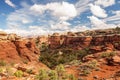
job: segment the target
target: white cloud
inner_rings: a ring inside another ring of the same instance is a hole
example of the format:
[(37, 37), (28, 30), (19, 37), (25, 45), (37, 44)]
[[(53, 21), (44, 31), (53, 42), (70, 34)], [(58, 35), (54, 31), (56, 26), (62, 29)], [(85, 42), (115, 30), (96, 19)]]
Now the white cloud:
[(95, 1), (96, 6), (97, 5), (100, 5), (104, 7), (107, 7), (115, 4), (115, 0), (99, 0)]
[(14, 4), (9, 0), (5, 0), (5, 3), (14, 8), (16, 7), (15, 4)]
[(104, 19), (104, 21), (109, 22), (116, 23), (114, 24), (119, 24), (120, 22), (120, 10), (116, 10), (118, 11), (112, 11), (112, 12), (114, 15)]
[(107, 17), (106, 11), (99, 6), (91, 4), (89, 4), (90, 8), (90, 9), (92, 13), (93, 14), (98, 17), (103, 18)]
[(46, 35), (50, 32), (47, 30), (43, 30), (45, 29), (41, 28), (41, 26), (29, 26), (29, 28), (27, 30), (23, 29), (16, 29), (12, 28), (11, 30), (11, 28), (3, 30), (1, 31), (4, 31), (8, 33), (16, 33), (18, 35), (23, 36), (21, 37), (34, 36), (42, 35)]
[(43, 14), (43, 13), (46, 9), (44, 5), (33, 4), (35, 5), (31, 6), (30, 10), (31, 10), (37, 14)]
[(26, 9), (19, 9), (21, 10), (16, 10), (16, 11), (9, 14), (7, 18), (7, 23), (8, 27), (15, 27), (15, 26), (19, 27), (24, 24), (28, 24), (32, 22), (33, 22), (32, 18), (29, 14), (30, 14), (30, 12), (28, 13), (28, 10)]
[(106, 24), (105, 21), (101, 20), (94, 16), (87, 17), (90, 19), (92, 25), (92, 29), (101, 29), (112, 28), (116, 26), (113, 24)]
[(77, 13), (76, 9), (74, 5), (67, 2), (57, 3), (59, 2), (55, 2), (53, 3), (49, 3), (45, 5), (42, 5), (38, 4), (40, 5), (36, 4), (34, 5), (29, 9), (36, 13), (41, 14), (42, 14), (46, 11), (49, 10), (53, 16), (58, 17), (60, 19), (67, 20), (71, 18), (74, 18), (77, 14)]
[(89, 10), (89, 8), (88, 4), (89, 4), (91, 0), (78, 0), (78, 1), (75, 5), (75, 6), (77, 10), (77, 14), (79, 15), (84, 12), (88, 10)]
[(68, 31), (76, 32), (88, 30), (90, 30), (90, 28), (86, 26), (82, 26), (78, 25), (73, 28)]
[(56, 30), (68, 30), (70, 25), (71, 25), (71, 24), (65, 21), (63, 21), (55, 24), (51, 24), (51, 29)]

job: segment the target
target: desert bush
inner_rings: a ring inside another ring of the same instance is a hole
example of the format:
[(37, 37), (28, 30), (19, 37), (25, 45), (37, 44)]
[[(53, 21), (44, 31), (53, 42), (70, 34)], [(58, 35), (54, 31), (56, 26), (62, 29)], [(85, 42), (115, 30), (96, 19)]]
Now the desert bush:
[(55, 70), (57, 71), (58, 75), (58, 76), (62, 76), (62, 75), (65, 71), (65, 69), (63, 65), (61, 64), (57, 66), (56, 66)]
[[(59, 50), (52, 50), (42, 51), (40, 57), (39, 56), (39, 61), (40, 61), (48, 66), (48, 67), (53, 68), (58, 65), (61, 64), (69, 63), (74, 60), (82, 60), (84, 56), (85, 57), (87, 55), (88, 55), (86, 50), (78, 50), (66, 49), (63, 49)], [(62, 54), (59, 54), (59, 52), (62, 52)]]
[(78, 65), (82, 64), (81, 60), (74, 60), (72, 61), (68, 64), (74, 65)]
[(18, 70), (13, 74), (17, 77), (22, 77), (23, 76), (23, 72), (20, 70)]
[(44, 51), (48, 50), (48, 44), (44, 43), (42, 43), (40, 47), (41, 52), (42, 51)]
[(6, 66), (6, 62), (4, 60), (0, 60), (0, 66)]
[(104, 58), (108, 58), (112, 57), (116, 55), (116, 52), (114, 51), (110, 52), (105, 52), (100, 55), (100, 57)]
[(70, 74), (69, 76), (69, 80), (77, 80), (73, 74)]
[(33, 70), (32, 69), (28, 69), (25, 71), (29, 74), (32, 74), (33, 72)]
[(40, 73), (36, 75), (35, 78), (37, 80), (49, 80), (49, 77), (47, 71), (43, 69), (42, 69), (38, 72)]
[(68, 75), (65, 71), (64, 67), (61, 63), (60, 65), (56, 66), (55, 70), (49, 70), (41, 69), (37, 75), (35, 76), (35, 80), (78, 80), (73, 76), (75, 75)]
[(93, 60), (89, 62), (88, 65), (90, 68), (95, 69), (96, 69), (99, 64), (98, 64), (97, 60)]
[(3, 68), (0, 68), (0, 73), (4, 72), (3, 71)]
[(88, 76), (89, 73), (90, 75), (91, 71), (88, 69), (86, 69), (82, 71), (82, 76)]
[(50, 80), (58, 80), (58, 76), (57, 71), (53, 70), (52, 70), (49, 72)]

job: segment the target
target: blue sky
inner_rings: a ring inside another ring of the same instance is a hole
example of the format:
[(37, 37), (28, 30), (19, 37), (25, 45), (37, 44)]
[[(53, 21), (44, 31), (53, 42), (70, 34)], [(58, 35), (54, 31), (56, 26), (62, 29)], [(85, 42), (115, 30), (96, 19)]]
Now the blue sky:
[(117, 26), (120, 26), (120, 0), (0, 0), (0, 30), (3, 30), (9, 33), (16, 33), (23, 36), (28, 35), (39, 35), (50, 34), (56, 32), (64, 33), (65, 32), (70, 31), (74, 32), (87, 30), (100, 29), (113, 28)]

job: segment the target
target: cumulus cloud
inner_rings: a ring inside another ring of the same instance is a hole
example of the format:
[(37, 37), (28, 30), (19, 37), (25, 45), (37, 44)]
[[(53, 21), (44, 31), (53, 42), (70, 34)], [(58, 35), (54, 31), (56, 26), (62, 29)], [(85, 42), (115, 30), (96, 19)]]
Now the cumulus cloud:
[(86, 26), (82, 26), (78, 25), (76, 26), (69, 30), (69, 31), (76, 32), (88, 30), (90, 30), (90, 28)]
[(70, 25), (71, 25), (71, 24), (65, 21), (61, 22), (55, 24), (51, 24), (51, 29), (56, 30), (54, 29), (59, 30), (68, 30)]
[[(55, 2), (52, 3), (44, 4), (45, 5), (39, 4), (37, 4), (26, 6), (27, 5), (22, 3), (23, 7), (23, 8), (16, 10), (8, 15), (7, 20), (7, 24), (10, 29), (6, 31), (9, 31), (9, 33), (11, 28), (14, 32), (15, 29), (18, 31), (15, 33), (20, 34), (17, 32), (21, 31), (24, 33), (28, 33), (25, 35), (29, 35), (29, 34), (33, 35), (33, 34), (37, 35), (48, 33), (52, 33), (56, 31), (62, 32), (68, 30), (69, 30), (69, 29), (71, 25), (67, 20), (69, 20), (77, 16), (77, 12), (75, 7), (74, 5), (67, 2), (61, 2), (63, 3)], [(33, 26), (34, 25), (36, 26)]]
[(88, 17), (90, 20), (92, 25), (92, 29), (101, 29), (112, 28), (116, 26), (113, 24), (106, 24), (104, 20), (100, 20), (100, 19), (94, 16), (90, 16)]
[(74, 5), (67, 2), (65, 2), (59, 3), (55, 2), (53, 3), (49, 3), (45, 5), (42, 5), (38, 4), (40, 5), (36, 4), (34, 5), (29, 9), (37, 13), (42, 14), (47, 10), (51, 11), (51, 14), (54, 16), (58, 17), (60, 19), (67, 20), (71, 18), (74, 18), (77, 14), (77, 13), (76, 9)]
[[(72, 31), (74, 32), (87, 30), (92, 29), (101, 29), (112, 27), (115, 25), (111, 24), (107, 24), (108, 21), (113, 19), (113, 18), (107, 17), (107, 14), (105, 10), (100, 7), (102, 6), (96, 3), (94, 5), (94, 0), (78, 0), (75, 4), (67, 3), (69, 2), (60, 1), (58, 2), (54, 0), (54, 1), (50, 3), (42, 4), (37, 3), (33, 5), (30, 5), (25, 2), (21, 2), (21, 4), (22, 8), (10, 13), (7, 18), (7, 25), (11, 28), (4, 31), (10, 32), (14, 32), (22, 36), (33, 35), (38, 35), (51, 34), (55, 32), (63, 32), (61, 33), (68, 31)], [(87, 25), (87, 22), (84, 26), (84, 23), (83, 25), (81, 19), (77, 19), (80, 18), (81, 14), (85, 12), (85, 11), (89, 11), (90, 9), (93, 15), (89, 17), (91, 24), (93, 25), (92, 28), (87, 26), (91, 26), (89, 22), (89, 25)], [(119, 11), (114, 11), (114, 16), (111, 16), (115, 19), (119, 18), (118, 19), (120, 22), (119, 17)], [(35, 1), (39, 1), (37, 0), (32, 0)], [(75, 19), (75, 21), (71, 21)], [(91, 3), (93, 4), (90, 4)], [(88, 5), (89, 4), (91, 5)], [(70, 23), (71, 22), (73, 23)]]
[(91, 4), (89, 4), (90, 8), (90, 9), (92, 13), (93, 14), (98, 17), (103, 18), (107, 17), (106, 11), (99, 6)]
[(5, 3), (14, 8), (16, 7), (15, 4), (14, 4), (9, 0), (5, 0)]
[(97, 5), (100, 5), (104, 7), (107, 7), (115, 4), (115, 0), (99, 0), (95, 1), (96, 6)]
[(29, 15), (30, 13), (29, 14), (27, 9), (19, 9), (21, 10), (16, 10), (16, 11), (9, 14), (7, 18), (7, 26), (10, 27), (19, 27), (23, 25), (31, 23), (33, 21), (31, 16)]

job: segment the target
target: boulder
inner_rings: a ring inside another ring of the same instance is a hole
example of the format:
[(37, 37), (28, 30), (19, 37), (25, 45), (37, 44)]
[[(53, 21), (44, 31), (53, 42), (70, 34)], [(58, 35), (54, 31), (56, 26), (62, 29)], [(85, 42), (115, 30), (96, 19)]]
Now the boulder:
[(120, 63), (120, 56), (117, 56), (117, 55), (113, 57), (112, 56), (113, 62), (118, 63)]

